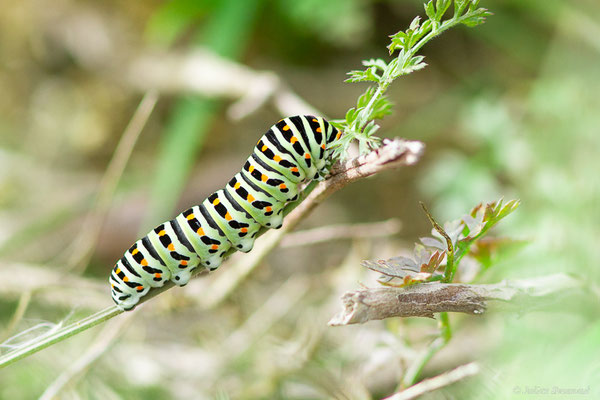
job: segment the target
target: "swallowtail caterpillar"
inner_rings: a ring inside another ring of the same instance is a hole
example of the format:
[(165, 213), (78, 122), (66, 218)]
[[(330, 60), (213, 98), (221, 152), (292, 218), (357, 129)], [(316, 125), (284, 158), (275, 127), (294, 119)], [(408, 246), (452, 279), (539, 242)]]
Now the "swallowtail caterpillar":
[(212, 270), (218, 268), (229, 249), (245, 252), (251, 251), (260, 227), (277, 229), (282, 226), (284, 208), (288, 202), (297, 200), (300, 183), (315, 179), (321, 179), (327, 175), (332, 155), (331, 143), (341, 136), (341, 132), (323, 118), (305, 115), (285, 118), (274, 125), (262, 136), (240, 171), (227, 183), (226, 187), (213, 193), (200, 204), (183, 212), (171, 220), (161, 224), (131, 246), (113, 268), (109, 279), (112, 297), (120, 309), (131, 310), (151, 288), (163, 286), (169, 280), (180, 286), (187, 284), (196, 269), (200, 267)]

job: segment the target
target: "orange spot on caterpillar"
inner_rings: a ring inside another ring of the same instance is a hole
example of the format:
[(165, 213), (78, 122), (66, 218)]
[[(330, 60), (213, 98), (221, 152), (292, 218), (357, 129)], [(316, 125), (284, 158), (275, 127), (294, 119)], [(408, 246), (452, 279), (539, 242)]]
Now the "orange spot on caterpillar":
[(286, 185), (282, 183), (282, 184), (279, 185), (279, 188), (281, 189), (285, 189), (288, 187)]
[(341, 132), (338, 132), (337, 136), (336, 134), (336, 140), (340, 138), (342, 133)]
[(273, 160), (277, 162), (281, 161), (283, 159), (278, 155), (274, 155)]
[(316, 132), (321, 133), (322, 131), (321, 127), (317, 127), (319, 128), (316, 128)]
[(241, 186), (240, 182), (236, 182), (234, 186), (234, 190), (235, 188), (236, 190), (240, 188)]
[(297, 167), (293, 167), (289, 169), (293, 172), (298, 172), (298, 168)]
[(188, 220), (191, 220), (195, 218), (195, 216), (193, 213), (189, 215), (185, 218)]
[(248, 202), (252, 202), (256, 199), (250, 194), (248, 194), (247, 199)]
[(161, 230), (158, 234), (160, 236), (164, 236), (166, 234), (165, 230)]
[(148, 266), (148, 263), (146, 259), (145, 258), (141, 260), (140, 264), (143, 266)]
[(160, 279), (162, 275), (160, 274), (162, 273), (155, 273), (154, 276), (155, 278)]
[(284, 131), (287, 131), (291, 128), (287, 125), (286, 125), (282, 128)]
[(128, 282), (129, 280), (129, 279), (126, 275), (123, 279), (124, 282)]
[(218, 245), (214, 245), (214, 243), (211, 247), (211, 249), (216, 250), (218, 249)]
[(174, 243), (170, 243), (167, 247), (169, 251), (174, 251), (175, 249), (174, 245), (172, 244)]
[(261, 151), (265, 152), (268, 148), (268, 146), (264, 145), (263, 145), (261, 149)]
[(232, 217), (228, 211), (225, 215), (225, 219), (228, 221), (232, 220)]
[(239, 230), (243, 233), (247, 233), (248, 231), (248, 229), (244, 227)]
[(317, 122), (319, 121), (315, 118), (313, 118), (312, 120), (313, 122)]
[(204, 236), (205, 234), (204, 230), (202, 229), (204, 228), (197, 228), (199, 229), (195, 232), (199, 235)]
[(215, 206), (218, 205), (220, 202), (219, 198), (217, 198), (211, 203)]
[(327, 148), (326, 147), (325, 144), (322, 144), (321, 147), (323, 149)]
[(249, 168), (249, 172), (252, 173), (254, 170), (255, 169), (254, 166), (251, 165)]
[(116, 268), (115, 273), (118, 274), (121, 272), (120, 268)]
[(265, 208), (266, 212), (272, 212), (272, 207), (268, 206)]
[(297, 142), (299, 140), (294, 136), (293, 135), (290, 139), (290, 142), (293, 144)]
[(187, 266), (188, 265), (188, 261), (186, 260), (181, 260), (180, 264), (184, 266)]
[(138, 291), (142, 291), (144, 288), (144, 287), (140, 285), (136, 287), (137, 292)]
[(111, 284), (111, 287), (114, 288), (116, 286), (113, 284)]
[(261, 176), (261, 181), (266, 182), (268, 180), (268, 176), (267, 176), (263, 174)]
[(140, 250), (136, 248), (136, 249), (131, 252), (132, 255), (136, 255), (139, 251)]
[(305, 153), (304, 157), (306, 158), (304, 159), (310, 159), (311, 157), (312, 156), (308, 153)]

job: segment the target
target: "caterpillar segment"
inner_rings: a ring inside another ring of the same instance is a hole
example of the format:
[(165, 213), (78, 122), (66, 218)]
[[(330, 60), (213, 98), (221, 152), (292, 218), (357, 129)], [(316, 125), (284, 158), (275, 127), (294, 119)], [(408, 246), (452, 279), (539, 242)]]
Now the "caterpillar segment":
[(191, 207), (171, 220), (160, 225), (130, 247), (115, 265), (109, 277), (112, 298), (120, 309), (132, 310), (151, 288), (163, 286), (168, 280), (180, 286), (186, 285), (198, 268), (213, 270), (219, 267), (230, 248), (244, 252), (250, 251), (261, 227), (278, 229), (283, 223), (283, 210), (287, 203), (298, 199), (299, 184), (314, 179), (324, 179), (332, 162), (330, 144), (341, 137), (341, 133), (323, 118), (305, 115), (284, 118), (271, 127), (260, 139), (240, 171), (227, 184), (224, 188), (213, 193), (199, 205)]
[(260, 225), (256, 221), (249, 217), (245, 211), (238, 211), (234, 205), (239, 206), (239, 204), (230, 201), (225, 195), (224, 190), (219, 190), (207, 198), (202, 204), (207, 210), (233, 247), (239, 251), (248, 252), (252, 249), (254, 242), (252, 235), (256, 233), (260, 229)]
[(251, 179), (242, 173), (237, 173), (228, 184), (225, 190), (229, 192), (235, 201), (259, 224), (265, 227), (278, 229), (281, 226), (283, 219), (281, 212), (285, 204), (277, 201), (265, 191), (259, 188)]
[(155, 248), (172, 274), (170, 280), (182, 286), (188, 283), (193, 270), (199, 265), (200, 259), (187, 239), (183, 234), (181, 228), (175, 219), (158, 226), (154, 229), (153, 234), (148, 235)]
[(276, 201), (285, 202), (294, 201), (297, 197), (297, 185), (289, 186), (285, 183), (289, 181), (282, 174), (263, 163), (253, 154), (247, 161), (243, 168), (244, 173), (248, 176), (248, 174), (252, 177), (254, 183), (270, 195), (275, 198)]
[[(204, 217), (199, 206), (195, 206), (180, 214), (174, 219), (178, 221), (190, 243), (201, 261), (201, 265), (207, 269), (213, 270), (219, 267), (222, 260), (221, 253), (231, 247), (225, 244), (226, 239), (222, 232), (210, 226)], [(222, 249), (225, 245), (225, 250)]]
[[(137, 241), (125, 254), (122, 260), (126, 260), (130, 265), (135, 266), (136, 271), (141, 276), (146, 291), (153, 287), (158, 287), (163, 286), (164, 282), (171, 279), (171, 273), (158, 254), (151, 245), (148, 238), (146, 237)], [(149, 245), (152, 250), (148, 250)], [(151, 252), (155, 253), (152, 256)]]

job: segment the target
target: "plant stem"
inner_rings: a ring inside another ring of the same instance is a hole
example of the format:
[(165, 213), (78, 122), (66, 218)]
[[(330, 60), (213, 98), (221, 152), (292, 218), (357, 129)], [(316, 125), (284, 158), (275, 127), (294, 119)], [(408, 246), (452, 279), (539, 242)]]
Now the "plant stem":
[(116, 306), (111, 306), (92, 315), (82, 320), (73, 323), (67, 326), (61, 328), (49, 334), (37, 338), (25, 345), (7, 354), (0, 357), (0, 368), (5, 367), (19, 360), (46, 348), (54, 344), (64, 340), (114, 317), (122, 313)]
[[(445, 31), (461, 23), (465, 16), (457, 17), (456, 16), (451, 19), (443, 22), (438, 29), (434, 30), (433, 29), (416, 44), (406, 53), (402, 50), (396, 58), (403, 59), (401, 71), (402, 70), (406, 69), (413, 56), (428, 42)], [(361, 112), (360, 118), (356, 119), (356, 124), (352, 130), (360, 133), (368, 123), (373, 112), (373, 105), (383, 96), (392, 80), (388, 75), (387, 71), (385, 71), (381, 78), (375, 93), (374, 93), (369, 102)]]
[(443, 311), (440, 315), (439, 325), (440, 329), (440, 335), (429, 346), (413, 363), (409, 368), (401, 382), (401, 389), (412, 386), (417, 380), (422, 370), (432, 357), (450, 341), (452, 335), (449, 320), (448, 313)]
[(376, 101), (382, 97), (387, 89), (388, 83), (379, 83), (375, 93), (373, 95), (366, 107), (361, 111), (361, 117), (356, 120), (361, 122), (359, 122), (357, 131), (362, 131), (369, 121), (373, 111), (372, 108)]
[(455, 15), (452, 19), (442, 22), (437, 30), (432, 30), (415, 44), (410, 50), (409, 55), (406, 59), (408, 62), (413, 55), (419, 50), (429, 41), (434, 38), (438, 36), (445, 31), (461, 23), (465, 19), (469, 16), (469, 14), (458, 17), (458, 19)]

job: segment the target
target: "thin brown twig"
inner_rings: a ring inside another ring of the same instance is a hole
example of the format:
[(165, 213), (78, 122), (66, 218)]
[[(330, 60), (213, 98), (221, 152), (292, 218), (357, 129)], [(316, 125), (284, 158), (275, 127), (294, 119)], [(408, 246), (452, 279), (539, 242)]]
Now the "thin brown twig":
[(428, 317), (432, 318), (434, 313), (445, 312), (456, 312), (472, 314), (481, 314), (485, 312), (489, 302), (494, 301), (507, 303), (519, 300), (530, 300), (582, 287), (582, 282), (566, 274), (555, 274), (547, 276), (520, 280), (506, 280), (496, 284), (449, 284), (438, 282), (422, 283), (402, 288), (386, 287), (367, 289), (362, 289), (346, 293), (342, 296), (343, 310), (330, 320), (329, 325), (336, 326), (354, 324), (394, 317)]

